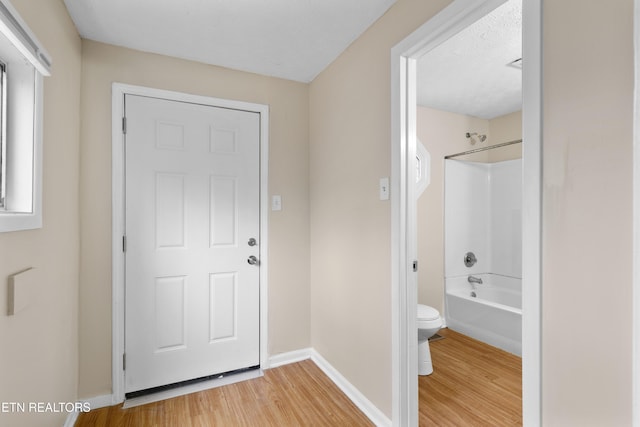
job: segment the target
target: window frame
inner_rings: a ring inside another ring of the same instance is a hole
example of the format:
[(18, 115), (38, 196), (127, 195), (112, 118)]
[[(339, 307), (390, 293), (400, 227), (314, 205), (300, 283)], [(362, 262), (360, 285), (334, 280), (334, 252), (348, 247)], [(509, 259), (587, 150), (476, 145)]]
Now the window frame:
[[(2, 151), (1, 182), (4, 201), (0, 209), (0, 232), (7, 232), (42, 228), (43, 223), (42, 212), (42, 200), (43, 178), (42, 174), (43, 156), (43, 76), (50, 76), (51, 58), (8, 0), (0, 0), (0, 36), (3, 40), (0, 55), (5, 66), (3, 90), (2, 139)], [(25, 96), (22, 92), (32, 94), (34, 98), (12, 98), (12, 92)], [(14, 104), (21, 106), (20, 102), (33, 108), (17, 108)], [(12, 57), (11, 62), (6, 57)]]
[(6, 89), (7, 85), (6, 72), (6, 64), (0, 60), (0, 210), (4, 210), (5, 205), (6, 183), (6, 106)]

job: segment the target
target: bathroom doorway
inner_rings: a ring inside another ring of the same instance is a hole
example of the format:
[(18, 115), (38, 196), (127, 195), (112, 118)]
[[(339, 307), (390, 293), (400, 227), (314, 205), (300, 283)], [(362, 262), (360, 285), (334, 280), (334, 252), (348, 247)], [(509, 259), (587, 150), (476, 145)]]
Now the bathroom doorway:
[[(426, 53), (417, 61), (416, 96), (417, 107), (416, 126), (418, 150), (422, 147), (430, 153), (432, 159), (430, 168), (431, 184), (423, 193), (417, 193), (417, 207), (418, 262), (421, 267), (418, 273), (418, 302), (435, 308), (445, 315), (444, 279), (463, 275), (484, 273), (490, 270), (491, 251), (489, 245), (492, 236), (485, 232), (491, 228), (487, 209), (477, 209), (475, 221), (470, 218), (461, 218), (457, 221), (445, 217), (445, 199), (449, 202), (448, 217), (457, 211), (470, 210), (460, 204), (466, 199), (474, 198), (476, 205), (484, 206), (490, 189), (475, 181), (488, 179), (482, 166), (478, 165), (477, 172), (454, 190), (445, 177), (460, 160), (489, 165), (499, 160), (501, 151), (520, 150), (515, 146), (485, 150), (499, 144), (522, 139), (522, 0), (508, 0)], [(468, 268), (462, 261), (465, 253), (472, 251), (478, 256), (478, 263)], [(520, 265), (503, 269), (511, 276), (520, 276)], [(454, 194), (463, 193), (457, 207), (451, 205)], [(455, 230), (460, 230), (460, 236), (454, 236)], [(521, 258), (520, 250), (513, 256)], [(449, 161), (443, 159), (458, 154)], [(458, 155), (470, 152), (474, 154)]]
[[(417, 239), (416, 168), (417, 99), (416, 91), (420, 58), (507, 2), (502, 0), (475, 2), (457, 0), (392, 49), (392, 130), (393, 134), (392, 155), (392, 174), (397, 196), (393, 204), (394, 246), (394, 295), (397, 303), (393, 307), (396, 324), (394, 330), (394, 425), (417, 425), (417, 368), (414, 339), (409, 332), (415, 330), (415, 307), (418, 301), (418, 273), (414, 272), (412, 261), (418, 259)], [(540, 122), (541, 101), (540, 97), (541, 19), (540, 1), (526, 1), (522, 15), (524, 25), (522, 47), (528, 65), (522, 79), (522, 99), (523, 171), (524, 179), (522, 229), (523, 252), (522, 256), (523, 292), (522, 346), (523, 362), (523, 425), (539, 425), (540, 419), (540, 256)], [(479, 144), (480, 136), (489, 133), (471, 127), (462, 133), (463, 143), (469, 143), (468, 138)], [(442, 306), (444, 290), (440, 288), (440, 298), (436, 289), (429, 298)], [(443, 265), (442, 261), (426, 259), (420, 264), (420, 271), (425, 271), (425, 264)], [(431, 153), (432, 163), (444, 161)], [(466, 64), (472, 68), (477, 64)]]

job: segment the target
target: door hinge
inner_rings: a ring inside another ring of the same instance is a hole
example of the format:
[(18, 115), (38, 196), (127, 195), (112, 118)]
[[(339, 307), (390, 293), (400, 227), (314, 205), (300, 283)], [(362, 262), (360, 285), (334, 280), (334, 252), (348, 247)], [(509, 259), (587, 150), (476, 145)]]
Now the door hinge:
[(122, 130), (123, 134), (126, 134), (127, 132), (127, 122), (126, 117), (123, 117), (122, 120)]
[(418, 270), (418, 261), (416, 260), (414, 260), (412, 264), (413, 272), (417, 272)]
[(126, 235), (123, 235), (122, 240), (122, 248), (123, 252), (126, 252), (127, 248), (127, 240)]
[(126, 370), (126, 353), (123, 353), (122, 362), (123, 370)]

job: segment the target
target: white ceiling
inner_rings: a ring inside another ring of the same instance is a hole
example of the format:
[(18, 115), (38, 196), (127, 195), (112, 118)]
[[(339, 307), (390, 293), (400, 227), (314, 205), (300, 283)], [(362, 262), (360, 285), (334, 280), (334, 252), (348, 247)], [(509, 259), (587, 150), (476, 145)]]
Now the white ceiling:
[(522, 0), (510, 0), (486, 16), (426, 54), (418, 63), (418, 104), (446, 111), (489, 119), (520, 110), (522, 102), (522, 70), (507, 64), (522, 57)]
[(309, 83), (371, 25), (391, 7), (397, 0), (125, 0), (63, 0), (80, 34), (84, 38), (143, 51), (157, 53), (250, 72)]

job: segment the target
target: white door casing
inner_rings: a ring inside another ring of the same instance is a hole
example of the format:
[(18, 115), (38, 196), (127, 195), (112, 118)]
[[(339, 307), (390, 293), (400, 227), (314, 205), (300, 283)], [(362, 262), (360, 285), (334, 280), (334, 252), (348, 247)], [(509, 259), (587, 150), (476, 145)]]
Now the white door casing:
[[(415, 275), (411, 269), (411, 263), (416, 257), (416, 225), (414, 197), (416, 134), (416, 107), (415, 94), (417, 58), (488, 13), (506, 0), (455, 0), (391, 49), (391, 89), (392, 173), (391, 185), (392, 219), (392, 373), (393, 426), (414, 426), (418, 424), (418, 398), (415, 330), (417, 288)], [(525, 426), (540, 426), (541, 412), (541, 258), (541, 180), (542, 42), (542, 0), (523, 1), (523, 53), (529, 65), (523, 69), (523, 138), (526, 142), (523, 147), (523, 373), (523, 421)]]
[[(257, 246), (251, 247), (260, 259), (259, 278), (259, 311), (255, 311), (259, 321), (255, 344), (259, 350), (258, 356), (251, 359), (252, 366), (259, 364), (262, 369), (268, 367), (267, 306), (268, 255), (266, 250), (268, 243), (268, 203), (268, 153), (269, 115), (268, 106), (264, 105), (214, 98), (118, 83), (114, 83), (112, 95), (112, 195), (113, 207), (112, 238), (113, 276), (112, 299), (112, 370), (113, 390), (110, 396), (111, 404), (122, 402), (125, 397), (124, 353), (125, 347), (125, 257), (122, 244), (125, 231), (125, 160), (124, 135), (122, 128), (125, 106), (125, 95), (137, 95), (194, 104), (231, 110), (238, 110), (254, 116), (259, 139), (259, 151), (256, 159), (258, 166), (256, 170), (259, 177), (259, 220), (261, 236), (257, 240)], [(230, 276), (223, 274), (231, 271), (227, 271), (215, 276), (208, 276), (207, 286), (218, 284), (217, 289), (230, 290)], [(179, 289), (179, 275), (169, 277), (161, 285), (166, 295)], [(174, 339), (178, 334), (174, 328), (163, 339), (164, 353), (170, 353), (169, 348), (176, 347), (169, 344), (167, 340)], [(218, 345), (226, 340), (221, 336), (229, 331), (228, 323), (213, 332)], [(173, 185), (174, 190), (180, 186), (175, 185), (178, 180), (175, 175), (168, 175), (157, 178)], [(229, 188), (229, 182), (222, 180), (221, 188)], [(206, 185), (210, 187), (216, 182), (210, 177)], [(160, 302), (167, 303), (171, 298), (160, 298)], [(209, 317), (206, 322), (207, 328), (213, 324)], [(207, 240), (221, 236), (212, 236), (206, 232)], [(251, 248), (244, 242), (240, 242), (240, 233), (238, 233), (238, 243), (244, 243), (246, 248)], [(243, 262), (248, 268), (247, 258), (243, 256)], [(165, 304), (165, 309), (178, 306)], [(175, 234), (161, 238), (176, 238)], [(172, 120), (165, 120), (165, 124), (171, 124)], [(229, 364), (220, 369), (228, 370)], [(126, 387), (127, 392), (133, 389)]]

